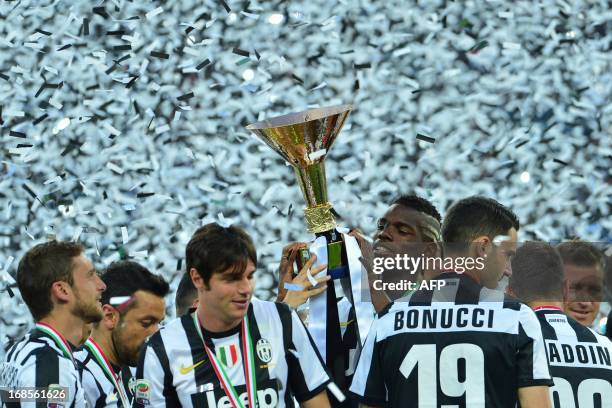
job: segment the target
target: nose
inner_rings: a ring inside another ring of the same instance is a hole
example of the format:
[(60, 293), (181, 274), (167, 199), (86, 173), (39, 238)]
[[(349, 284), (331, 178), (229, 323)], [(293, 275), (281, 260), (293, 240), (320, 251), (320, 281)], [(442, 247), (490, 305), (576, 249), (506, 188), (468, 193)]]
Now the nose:
[(393, 239), (393, 237), (389, 226), (385, 226), (382, 230), (378, 231), (375, 237), (376, 240), (378, 240), (386, 242), (391, 242)]
[(243, 295), (247, 295), (251, 293), (253, 290), (253, 284), (252, 284), (250, 279), (246, 278), (241, 280), (239, 285), (238, 288), (239, 293)]
[(104, 292), (107, 288), (106, 284), (102, 280), (98, 275), (97, 280), (98, 278), (98, 289), (100, 292)]

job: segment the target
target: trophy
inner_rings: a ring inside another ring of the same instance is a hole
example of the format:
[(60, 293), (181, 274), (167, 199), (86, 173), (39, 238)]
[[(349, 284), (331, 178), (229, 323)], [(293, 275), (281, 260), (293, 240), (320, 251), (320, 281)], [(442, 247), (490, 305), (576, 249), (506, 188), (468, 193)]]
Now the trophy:
[(326, 308), (325, 347), (326, 363), (336, 382), (342, 389), (347, 385), (344, 376), (344, 352), (340, 332), (334, 280), (339, 279), (343, 287), (350, 286), (348, 262), (341, 234), (336, 231), (336, 223), (328, 197), (325, 170), (325, 159), (352, 109), (350, 104), (330, 107), (318, 108), (268, 119), (246, 126), (293, 167), (306, 203), (304, 211), (307, 229), (318, 237), (325, 236), (327, 242), (328, 272), (333, 278), (328, 283)]

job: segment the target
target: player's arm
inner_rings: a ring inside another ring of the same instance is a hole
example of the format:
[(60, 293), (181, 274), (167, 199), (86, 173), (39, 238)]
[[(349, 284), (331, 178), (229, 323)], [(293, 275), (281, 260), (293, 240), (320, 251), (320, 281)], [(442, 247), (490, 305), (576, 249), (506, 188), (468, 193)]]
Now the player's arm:
[(315, 346), (313, 341), (303, 324), (295, 312), (291, 312), (288, 308), (279, 306), (279, 313), (283, 326), (288, 368), (288, 381), (295, 397), (302, 407), (331, 407), (326, 392), (331, 380), (323, 361)]
[(325, 391), (321, 391), (321, 392), (312, 398), (299, 404), (301, 408), (324, 408), (331, 407), (329, 400)]
[(519, 327), (517, 355), (518, 377), (518, 397), (522, 408), (550, 407), (551, 405), (549, 394), (549, 388), (553, 383), (550, 377), (544, 342), (539, 322), (533, 311), (525, 305), (521, 305)]
[(529, 387), (523, 387), (518, 389), (518, 396), (521, 408), (550, 408), (551, 404), (548, 386), (533, 386)]

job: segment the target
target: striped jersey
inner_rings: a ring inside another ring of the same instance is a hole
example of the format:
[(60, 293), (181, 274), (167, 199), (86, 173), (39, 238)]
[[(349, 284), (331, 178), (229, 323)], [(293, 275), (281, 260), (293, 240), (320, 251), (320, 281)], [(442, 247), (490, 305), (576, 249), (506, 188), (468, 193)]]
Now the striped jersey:
[[(294, 407), (294, 398), (301, 402), (308, 400), (325, 390), (330, 380), (323, 362), (309, 334), (295, 312), (291, 312), (286, 305), (264, 301), (253, 298), (249, 306), (247, 315), (255, 358), (255, 372), (258, 406), (262, 408), (269, 407)], [(134, 388), (134, 406), (142, 408), (149, 407), (184, 407), (213, 408), (229, 406), (229, 401), (207, 355), (191, 314), (187, 314), (168, 324), (149, 339), (141, 352)], [(206, 344), (223, 366), (241, 400), (246, 403), (247, 393), (244, 375), (240, 326), (222, 333), (212, 333), (201, 328)]]
[[(83, 392), (78, 371), (72, 360), (64, 355), (60, 348), (49, 335), (37, 329), (33, 329), (20, 341), (12, 345), (6, 352), (5, 359), (0, 365), (0, 388), (16, 388), (31, 387), (52, 389), (59, 386), (67, 389), (67, 400), (62, 404), (53, 405), (49, 403), (49, 406), (82, 408), (86, 406)], [(10, 408), (16, 407), (31, 408), (48, 407), (47, 402), (7, 402), (3, 400), (0, 406)]]
[(499, 292), (482, 287), (465, 274), (445, 273), (426, 285), (443, 281), (444, 287), (419, 290), (389, 305), (373, 324), (360, 357), (350, 390), (352, 395), (367, 405), (395, 407), (437, 407), (441, 406), (515, 408), (519, 387), (551, 385), (542, 335), (538, 320), (531, 309)]
[[(89, 408), (115, 407), (128, 408), (123, 406), (118, 391), (110, 378), (105, 373), (103, 369), (93, 356), (89, 349), (83, 347), (76, 350), (74, 354), (80, 374), (85, 397)], [(112, 366), (122, 382), (128, 398), (131, 402), (131, 394), (129, 386), (133, 375), (128, 367), (121, 368)]]
[(555, 385), (551, 388), (551, 400), (555, 408), (606, 407), (612, 407), (612, 342), (607, 338), (582, 325), (558, 309), (548, 308), (537, 308), (536, 313), (541, 325), (546, 347), (550, 370)]

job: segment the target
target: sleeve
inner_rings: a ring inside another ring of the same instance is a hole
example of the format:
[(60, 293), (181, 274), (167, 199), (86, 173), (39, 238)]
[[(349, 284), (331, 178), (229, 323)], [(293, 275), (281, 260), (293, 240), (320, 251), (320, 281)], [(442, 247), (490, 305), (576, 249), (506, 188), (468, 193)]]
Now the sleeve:
[(139, 361), (136, 372), (136, 378), (133, 390), (133, 407), (139, 408), (160, 407), (177, 407), (181, 405), (173, 383), (173, 377), (170, 369), (168, 356), (165, 349), (160, 332), (157, 332), (141, 349)]
[(521, 305), (519, 321), (517, 352), (517, 381), (518, 387), (537, 386), (545, 385), (552, 386), (553, 384), (550, 376), (544, 341), (540, 324), (534, 312), (525, 305)]
[[(68, 407), (83, 408), (86, 406), (83, 390), (81, 385), (79, 373), (70, 360), (61, 356), (54, 350), (48, 347), (44, 347), (39, 349), (35, 352), (35, 356), (30, 357), (31, 360), (24, 365), (20, 371), (18, 377), (18, 387), (55, 388), (60, 387), (66, 389), (66, 399), (63, 404)], [(20, 406), (23, 408), (34, 408), (41, 405), (34, 402), (22, 402)]]
[(363, 348), (361, 352), (349, 391), (352, 397), (367, 405), (378, 406), (382, 406), (386, 405), (387, 395), (386, 387), (384, 382), (383, 365), (380, 356), (380, 344), (376, 342), (377, 334), (377, 328), (380, 323), (380, 319), (376, 319), (373, 323), (370, 329)]
[(331, 381), (323, 361), (310, 335), (296, 313), (292, 311), (290, 316), (291, 332), (291, 336), (286, 347), (289, 383), (296, 399), (301, 403), (310, 399), (322, 392)]

